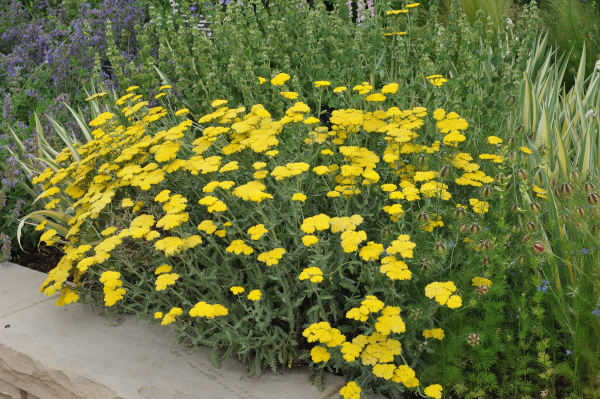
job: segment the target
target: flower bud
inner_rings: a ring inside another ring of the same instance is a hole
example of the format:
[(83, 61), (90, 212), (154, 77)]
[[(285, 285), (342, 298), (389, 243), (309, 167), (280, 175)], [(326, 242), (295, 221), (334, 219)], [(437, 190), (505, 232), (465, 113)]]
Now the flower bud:
[(462, 207), (456, 207), (455, 210), (454, 214), (455, 218), (459, 219), (459, 220), (463, 218), (466, 214), (466, 212), (465, 208), (461, 206)]
[(492, 190), (491, 186), (487, 185), (484, 185), (481, 190), (483, 195), (485, 198), (489, 198), (491, 196), (492, 192)]
[(560, 189), (562, 194), (566, 197), (570, 197), (572, 195), (574, 187), (573, 186), (571, 183), (563, 183)]
[(592, 205), (597, 205), (600, 200), (600, 196), (598, 193), (594, 192), (593, 192), (587, 195), (588, 204), (589, 203)]
[(516, 140), (514, 136), (510, 136), (507, 140), (507, 144), (508, 146), (512, 146), (514, 145)]
[(511, 229), (512, 233), (516, 233), (519, 232), (520, 229), (518, 225), (512, 225)]
[(536, 229), (536, 225), (532, 222), (528, 222), (526, 225), (527, 228), (529, 232), (534, 232)]
[(532, 249), (537, 253), (541, 253), (544, 251), (544, 247), (543, 243), (539, 241), (535, 241), (532, 246)]
[(528, 180), (527, 179), (528, 177), (526, 171), (523, 169), (519, 169), (517, 172), (517, 178), (522, 181)]
[(557, 180), (556, 177), (553, 177), (551, 181), (551, 187), (554, 188), (555, 188), (557, 184)]
[(429, 219), (427, 212), (423, 211), (420, 211), (417, 215), (417, 220), (422, 223), (424, 223), (428, 221)]
[(491, 260), (488, 256), (484, 256), (482, 260), (482, 264), (485, 266), (487, 266), (491, 264)]
[(420, 266), (423, 271), (427, 271), (431, 263), (430, 259), (424, 258), (420, 260)]
[(562, 193), (560, 189), (559, 188), (555, 188), (553, 191), (555, 197), (558, 198), (562, 198)]
[(473, 222), (475, 223), (472, 223), (469, 229), (471, 233), (476, 234), (480, 233), (482, 229), (482, 228), (477, 222)]
[(424, 165), (426, 160), (426, 155), (424, 154), (418, 154), (416, 157), (416, 163), (420, 165)]
[(531, 211), (535, 214), (539, 214), (541, 212), (541, 208), (540, 205), (535, 202), (532, 202), (530, 205), (530, 207)]
[(594, 188), (595, 188), (593, 184), (589, 182), (587, 182), (586, 184), (585, 182), (584, 188), (586, 193), (590, 193), (593, 192)]
[(511, 163), (515, 162), (516, 158), (516, 152), (514, 151), (510, 151), (508, 155), (508, 159)]
[(449, 165), (444, 165), (440, 170), (440, 177), (443, 178), (444, 178), (450, 175), (451, 171), (451, 169)]
[(488, 287), (486, 286), (477, 286), (477, 292), (479, 295), (483, 295), (487, 294), (488, 291)]
[(522, 239), (523, 243), (528, 243), (531, 239), (531, 235), (529, 234), (525, 234), (527, 235), (524, 235)]
[(518, 259), (519, 264), (525, 264), (527, 259), (527, 257), (523, 254), (522, 254), (518, 257), (517, 261)]
[(570, 177), (571, 181), (576, 182), (579, 180), (580, 176), (579, 172), (577, 171), (573, 171), (570, 173)]
[(577, 207), (575, 210), (578, 215), (583, 218), (585, 214), (584, 209), (580, 207)]
[(440, 255), (444, 255), (446, 252), (446, 247), (444, 243), (442, 242), (436, 242), (435, 247), (435, 251)]

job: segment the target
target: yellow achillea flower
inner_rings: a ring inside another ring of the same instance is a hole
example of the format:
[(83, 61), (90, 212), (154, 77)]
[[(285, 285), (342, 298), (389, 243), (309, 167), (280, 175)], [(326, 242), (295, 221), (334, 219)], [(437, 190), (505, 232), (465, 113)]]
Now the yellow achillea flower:
[(368, 95), (365, 99), (365, 101), (372, 102), (381, 102), (386, 100), (386, 96), (381, 93), (375, 93)]
[(420, 3), (412, 3), (405, 6), (407, 8), (412, 8), (416, 7), (420, 5)]
[(294, 193), (292, 196), (292, 200), (294, 201), (305, 202), (307, 198), (307, 197), (305, 194), (301, 193)]
[(430, 83), (437, 87), (439, 87), (443, 85), (443, 84), (447, 82), (447, 79), (443, 78), (443, 76), (441, 75), (429, 75), (431, 76), (427, 76), (426, 79), (429, 80)]
[(223, 106), (228, 103), (228, 100), (220, 99), (216, 99), (211, 102), (211, 107), (216, 108)]
[(164, 264), (160, 266), (155, 270), (155, 274), (157, 275), (171, 272), (172, 268), (173, 267), (167, 264)]
[(451, 294), (457, 289), (452, 281), (448, 281), (446, 282), (435, 282), (428, 284), (425, 288), (425, 295), (429, 298), (434, 298), (441, 305), (445, 305), (452, 309), (457, 308), (462, 306), (462, 300), (460, 296)]
[(162, 250), (167, 258), (180, 252), (184, 247), (184, 241), (178, 237), (166, 237), (162, 239), (155, 242), (154, 247), (158, 250)]
[(529, 148), (525, 147), (520, 147), (520, 151), (525, 154), (529, 155), (533, 153), (532, 152)]
[(271, 84), (275, 86), (280, 86), (282, 85), (290, 79), (290, 75), (289, 75), (286, 73), (280, 73), (271, 79)]
[(545, 199), (547, 198), (547, 190), (544, 189), (534, 184), (532, 184), (533, 191), (536, 193), (537, 197)]
[(398, 88), (399, 85), (396, 83), (391, 83), (384, 85), (381, 90), (381, 93), (386, 94), (394, 94), (397, 92)]
[(231, 292), (235, 295), (237, 295), (242, 293), (246, 290), (243, 287), (239, 286), (232, 286), (230, 289)]
[(345, 86), (340, 86), (333, 89), (334, 94), (335, 93), (339, 93), (338, 94), (343, 92), (347, 90), (347, 87)]
[(492, 281), (486, 278), (477, 276), (472, 278), (472, 285), (477, 287), (478, 286), (492, 287)]
[(380, 272), (386, 275), (389, 279), (394, 280), (408, 280), (412, 278), (412, 272), (408, 269), (408, 265), (404, 261), (396, 259), (395, 256), (387, 256), (382, 259), (382, 264), (380, 268)]
[(270, 194), (265, 192), (266, 186), (260, 181), (255, 180), (247, 183), (243, 185), (236, 187), (232, 192), (233, 195), (242, 199), (246, 201), (251, 201), (260, 203), (265, 199), (271, 199), (274, 197)]
[(323, 321), (321, 322), (313, 323), (307, 328), (303, 331), (302, 335), (306, 338), (309, 343), (318, 342), (326, 345), (329, 347), (335, 347), (339, 346), (344, 342), (346, 338), (341, 332), (341, 331), (335, 328), (332, 328), (329, 322)]
[(398, 333), (402, 333), (406, 332), (406, 327), (404, 322), (400, 315), (401, 310), (399, 307), (387, 306), (382, 310), (382, 315), (378, 317), (375, 326), (376, 330), (380, 333), (385, 336), (389, 335), (391, 332)]
[(491, 154), (484, 153), (479, 155), (479, 158), (485, 160), (491, 160), (495, 163), (502, 163), (503, 161), (502, 157), (498, 156), (499, 155)]
[(265, 228), (264, 224), (257, 224), (257, 225), (250, 227), (247, 231), (247, 232), (252, 240), (259, 240), (262, 236), (268, 232), (268, 229)]
[(441, 399), (442, 397), (442, 393), (443, 389), (441, 385), (439, 384), (434, 384), (426, 387), (424, 390), (425, 395), (429, 396), (429, 397), (437, 399)]
[(301, 226), (301, 230), (305, 233), (310, 234), (316, 231), (314, 230), (321, 231), (329, 229), (330, 225), (330, 216), (323, 214), (319, 214), (314, 216), (305, 218)]
[(400, 9), (398, 10), (394, 10), (386, 11), (386, 15), (396, 15), (408, 13), (408, 10), (404, 9)]
[(470, 199), (469, 202), (472, 207), (474, 212), (482, 215), (488, 212), (489, 208), (489, 203), (485, 201), (481, 201), (477, 199)]
[(159, 87), (159, 89), (160, 91), (168, 89), (172, 89), (172, 85), (163, 85)]
[(247, 297), (248, 299), (252, 301), (257, 301), (261, 299), (262, 293), (260, 290), (256, 289), (251, 291), (250, 292)]
[(114, 305), (117, 302), (122, 299), (127, 290), (120, 288), (123, 282), (120, 280), (121, 274), (116, 271), (106, 271), (101, 274), (99, 281), (104, 284), (104, 295), (105, 305), (109, 307)]
[(315, 283), (319, 283), (323, 281), (323, 274), (322, 270), (318, 267), (312, 266), (314, 267), (310, 267), (303, 269), (299, 276), (299, 280), (301, 281), (308, 280), (311, 282)]
[(157, 100), (161, 98), (167, 94), (164, 92), (162, 92), (158, 94), (153, 97)]
[(100, 232), (102, 236), (108, 236), (114, 233), (117, 229), (116, 227), (109, 227)]
[(54, 229), (50, 229), (45, 232), (44, 232), (40, 238), (39, 242), (44, 242), (47, 246), (51, 246), (52, 245), (56, 242), (57, 231)]
[(494, 136), (489, 136), (487, 139), (488, 143), (494, 145), (502, 144), (503, 140), (501, 138)]
[(222, 305), (218, 304), (209, 304), (203, 301), (200, 302), (196, 303), (192, 309), (190, 309), (189, 314), (192, 317), (203, 317), (208, 319), (212, 319), (216, 317), (228, 315), (228, 309)]
[(162, 325), (168, 325), (174, 322), (175, 321), (177, 316), (181, 315), (184, 311), (180, 308), (178, 307), (173, 307), (163, 318), (161, 324)]
[(155, 312), (154, 315), (154, 319), (162, 319), (163, 317), (163, 312)]
[(174, 285), (176, 280), (179, 279), (179, 275), (176, 273), (166, 273), (164, 274), (160, 274), (157, 278), (155, 282), (156, 291), (161, 291), (166, 290), (167, 286)]
[(127, 88), (126, 91), (127, 92), (131, 92), (139, 88), (139, 86), (131, 86)]
[(129, 198), (124, 198), (121, 203), (121, 207), (125, 208), (132, 207), (135, 205), (133, 201)]
[(395, 32), (388, 32), (382, 34), (385, 36), (406, 36), (407, 34), (407, 32), (402, 32), (399, 31)]
[(286, 252), (287, 251), (283, 248), (276, 248), (272, 250), (267, 252), (264, 252), (258, 255), (258, 261), (265, 263), (268, 266), (270, 266), (278, 264), (282, 257)]
[(316, 88), (324, 87), (332, 85), (331, 84), (331, 82), (327, 81), (315, 81), (314, 84)]
[(61, 307), (64, 306), (68, 304), (77, 302), (79, 298), (79, 295), (77, 291), (72, 289), (69, 287), (65, 287), (61, 290), (59, 298), (58, 298), (56, 302), (56, 305)]
[(311, 349), (311, 357), (314, 363), (325, 362), (329, 360), (331, 356), (328, 350), (325, 348), (321, 346), (316, 346)]
[(419, 386), (419, 380), (415, 376), (415, 371), (407, 365), (399, 365), (396, 369), (392, 381), (404, 384), (407, 388), (411, 388)]
[(296, 92), (294, 92), (284, 91), (279, 93), (285, 98), (291, 100), (295, 100), (298, 98), (299, 94)]
[(339, 392), (341, 396), (345, 399), (360, 399), (361, 389), (354, 381), (351, 381), (341, 388)]
[(198, 230), (203, 231), (208, 234), (213, 234), (218, 228), (218, 226), (211, 220), (204, 220), (197, 226)]
[(231, 243), (226, 249), (227, 252), (232, 252), (236, 254), (237, 255), (239, 255), (243, 253), (245, 255), (249, 255), (253, 253), (254, 249), (249, 246), (242, 240), (238, 240), (231, 241)]
[(432, 338), (436, 339), (441, 340), (445, 337), (443, 329), (439, 328), (434, 328), (436, 329), (425, 329), (423, 332), (423, 336), (426, 338)]
[(185, 108), (184, 109), (180, 109), (175, 112), (175, 115), (178, 116), (182, 116), (188, 114), (190, 112), (189, 109)]
[(257, 77), (258, 80), (260, 85), (261, 85), (266, 82), (266, 79), (263, 77), (259, 77), (261, 76)]
[(105, 92), (99, 92), (101, 93), (96, 93), (86, 98), (85, 101), (88, 102), (94, 100), (94, 99), (103, 97), (107, 95), (109, 93)]
[(377, 243), (370, 241), (360, 250), (359, 255), (362, 259), (366, 261), (370, 261), (377, 260), (381, 254), (385, 250), (382, 244)]
[(386, 380), (391, 380), (394, 375), (394, 374), (396, 367), (394, 364), (389, 363), (387, 364), (377, 364), (373, 366), (373, 370), (372, 371), (374, 375), (380, 378), (382, 378)]
[(303, 243), (306, 247), (308, 247), (312, 245), (317, 243), (319, 240), (317, 236), (313, 235), (303, 235), (301, 239)]

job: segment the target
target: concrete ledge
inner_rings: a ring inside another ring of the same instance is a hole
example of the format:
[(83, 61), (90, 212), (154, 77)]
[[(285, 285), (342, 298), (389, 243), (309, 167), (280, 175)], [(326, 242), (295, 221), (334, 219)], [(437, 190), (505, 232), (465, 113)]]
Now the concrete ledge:
[(308, 382), (308, 369), (292, 369), (279, 376), (268, 372), (259, 377), (249, 377), (245, 366), (234, 360), (225, 361), (220, 369), (214, 369), (209, 360), (209, 348), (203, 348), (194, 352), (175, 342), (175, 334), (169, 329), (142, 321), (136, 322), (134, 317), (114, 316), (109, 317), (92, 313), (79, 304), (72, 304), (62, 308), (55, 307), (55, 299), (44, 297), (38, 290), (46, 275), (11, 263), (1, 263), (0, 268), (0, 398), (23, 399), (219, 399), (239, 398), (260, 399), (329, 399), (338, 397), (338, 389), (345, 384), (342, 378), (330, 374), (325, 377), (325, 390), (321, 392)]

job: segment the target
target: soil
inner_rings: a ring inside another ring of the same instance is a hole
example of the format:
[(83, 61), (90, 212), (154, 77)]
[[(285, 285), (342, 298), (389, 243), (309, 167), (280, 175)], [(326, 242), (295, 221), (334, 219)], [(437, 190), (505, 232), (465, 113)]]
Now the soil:
[(17, 252), (13, 258), (12, 262), (17, 263), (22, 266), (27, 267), (42, 272), (47, 273), (55, 267), (62, 256), (62, 252), (54, 247), (49, 247), (43, 244), (38, 248), (28, 248), (24, 251), (19, 248)]

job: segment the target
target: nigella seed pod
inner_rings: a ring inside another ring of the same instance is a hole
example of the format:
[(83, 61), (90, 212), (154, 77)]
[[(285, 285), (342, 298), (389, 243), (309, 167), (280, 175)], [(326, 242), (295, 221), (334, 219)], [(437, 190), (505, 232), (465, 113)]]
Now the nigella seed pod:
[(555, 197), (558, 198), (562, 198), (562, 193), (560, 189), (559, 188), (555, 188), (553, 191)]
[(589, 194), (589, 193), (593, 192), (594, 188), (595, 188), (593, 184), (589, 182), (586, 182), (584, 186), (585, 192)]
[(535, 202), (532, 202), (530, 205), (530, 207), (531, 211), (535, 214), (539, 214), (541, 212), (541, 208), (540, 205)]
[(574, 187), (573, 186), (571, 183), (563, 183), (560, 189), (562, 194), (566, 197), (570, 197), (572, 195)]
[(537, 241), (533, 243), (532, 248), (536, 253), (542, 253), (544, 250), (544, 246), (542, 242), (538, 241)]
[(436, 242), (435, 247), (435, 251), (440, 255), (444, 255), (446, 252), (446, 245), (442, 242)]
[(508, 146), (512, 146), (514, 145), (516, 140), (514, 136), (510, 136), (507, 140), (507, 144)]
[(485, 249), (489, 250), (490, 249), (494, 247), (494, 242), (491, 240), (490, 239), (486, 239), (484, 242)]
[(488, 290), (488, 288), (487, 286), (479, 285), (481, 286), (477, 286), (477, 292), (478, 294), (483, 296), (483, 295), (487, 294)]
[(536, 229), (536, 225), (532, 222), (528, 222), (527, 225), (526, 225), (529, 232), (534, 232)]
[(427, 271), (431, 263), (429, 259), (425, 258), (422, 258), (420, 262), (420, 266), (423, 271)]
[(514, 151), (510, 151), (512, 152), (509, 152), (508, 156), (508, 160), (512, 163), (514, 163), (516, 159), (516, 152)]
[(428, 221), (429, 219), (427, 212), (423, 211), (420, 211), (417, 215), (417, 220), (422, 223), (424, 223)]
[(521, 125), (518, 125), (516, 129), (516, 133), (519, 133), (523, 131), (524, 127), (524, 126), (520, 124)]
[(440, 177), (443, 178), (444, 178), (450, 175), (451, 171), (451, 170), (450, 166), (446, 165), (444, 165), (440, 170)]
[(579, 181), (580, 175), (578, 171), (573, 171), (570, 173), (570, 177), (571, 181), (575, 182)]
[(529, 234), (525, 234), (527, 235), (524, 235), (522, 239), (523, 243), (528, 243), (531, 239), (531, 235)]
[(575, 210), (578, 215), (582, 218), (584, 217), (585, 213), (583, 208), (579, 207), (578, 206)]
[(457, 207), (455, 210), (454, 214), (455, 218), (460, 219), (464, 218), (465, 215), (466, 217), (466, 211), (464, 207)]
[(469, 229), (471, 233), (476, 234), (480, 233), (482, 229), (482, 228), (477, 222), (473, 222), (475, 223), (472, 223)]
[(554, 176), (554, 178), (552, 178), (551, 183), (551, 187), (555, 188), (557, 184), (557, 180)]
[(524, 264), (526, 263), (527, 257), (523, 254), (519, 256), (517, 260), (519, 264), (523, 265)]
[(518, 225), (512, 225), (511, 230), (512, 233), (515, 233), (519, 232), (520, 229)]
[(416, 158), (416, 163), (418, 163), (420, 165), (424, 165), (426, 160), (426, 155), (424, 154), (418, 154)]
[(481, 190), (483, 195), (485, 198), (489, 198), (491, 196), (492, 192), (492, 190), (491, 186), (487, 185), (484, 185)]
[(465, 233), (469, 230), (469, 226), (465, 224), (461, 224), (459, 227), (459, 232), (464, 234)]
[(527, 180), (528, 176), (527, 177), (527, 172), (523, 169), (519, 169), (517, 172), (517, 178), (522, 181), (523, 181)]
[(487, 266), (491, 264), (491, 260), (488, 256), (484, 256), (482, 260), (482, 264), (485, 266)]
[(597, 205), (600, 200), (600, 196), (598, 193), (594, 192), (587, 195), (588, 204), (589, 203), (592, 205)]
[(477, 334), (473, 333), (467, 337), (467, 341), (469, 345), (473, 346), (473, 347), (479, 344), (481, 340), (479, 336)]

